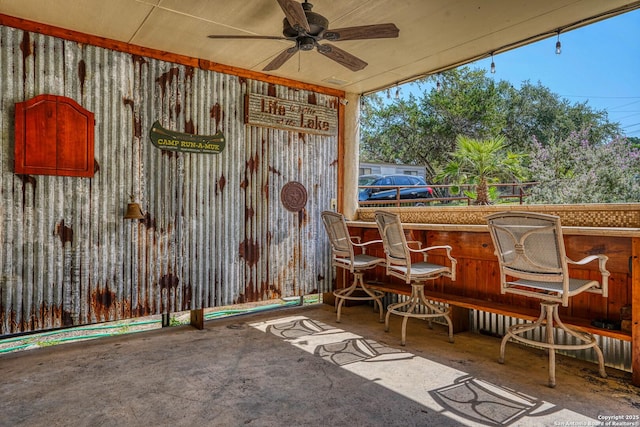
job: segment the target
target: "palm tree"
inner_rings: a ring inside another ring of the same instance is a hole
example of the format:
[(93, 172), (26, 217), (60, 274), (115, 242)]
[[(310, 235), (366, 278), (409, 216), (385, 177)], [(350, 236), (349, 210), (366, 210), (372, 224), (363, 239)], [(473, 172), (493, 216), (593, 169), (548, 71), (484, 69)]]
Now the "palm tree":
[(505, 141), (503, 137), (481, 140), (471, 138), (460, 135), (457, 139), (457, 148), (451, 155), (451, 159), (437, 176), (436, 181), (447, 180), (456, 185), (472, 184), (476, 186), (476, 204), (486, 205), (491, 203), (489, 188), (489, 183), (508, 182), (523, 179), (523, 170), (521, 164), (522, 155), (520, 155), (505, 151)]

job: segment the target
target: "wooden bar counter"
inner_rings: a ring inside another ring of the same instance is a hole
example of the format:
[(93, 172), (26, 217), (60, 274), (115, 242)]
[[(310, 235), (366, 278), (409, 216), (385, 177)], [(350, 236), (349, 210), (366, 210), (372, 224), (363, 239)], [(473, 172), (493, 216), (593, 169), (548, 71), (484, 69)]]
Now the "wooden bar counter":
[[(491, 213), (503, 210), (533, 211), (560, 215), (568, 258), (576, 260), (592, 254), (602, 253), (608, 256), (607, 268), (610, 272), (608, 299), (596, 294), (583, 293), (571, 299), (568, 307), (560, 307), (560, 315), (565, 323), (576, 325), (596, 334), (631, 342), (632, 360), (632, 383), (640, 387), (640, 233), (640, 204), (620, 205), (504, 205), (480, 207), (436, 208), (384, 208), (400, 214), (408, 240), (421, 241), (423, 246), (449, 245), (453, 248), (452, 255), (458, 260), (457, 279), (454, 283), (446, 277), (426, 284), (425, 291), (430, 298), (449, 303), (454, 310), (465, 310), (474, 309), (527, 319), (536, 319), (539, 314), (539, 301), (516, 295), (500, 293), (499, 269), (493, 246), (484, 217)], [(381, 239), (372, 215), (378, 208), (360, 208), (358, 220), (348, 222), (351, 234), (367, 241)], [(393, 293), (410, 294), (410, 287), (385, 275), (384, 267), (379, 267), (364, 277), (370, 286)], [(615, 322), (620, 321), (622, 307), (633, 306), (630, 332), (592, 327), (591, 320), (604, 319)], [(600, 279), (597, 263), (570, 268), (572, 277)], [(382, 244), (367, 248), (368, 254), (384, 257)], [(445, 260), (430, 254), (430, 261), (440, 263)], [(452, 223), (443, 223), (444, 217)]]

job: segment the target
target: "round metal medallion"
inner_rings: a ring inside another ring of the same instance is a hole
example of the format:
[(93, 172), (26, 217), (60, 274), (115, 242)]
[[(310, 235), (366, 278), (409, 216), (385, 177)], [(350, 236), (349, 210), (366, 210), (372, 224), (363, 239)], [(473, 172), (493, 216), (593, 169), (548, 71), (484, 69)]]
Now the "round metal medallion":
[(292, 212), (298, 212), (303, 209), (307, 201), (307, 192), (305, 187), (300, 182), (292, 181), (284, 185), (281, 191), (281, 201), (286, 209)]

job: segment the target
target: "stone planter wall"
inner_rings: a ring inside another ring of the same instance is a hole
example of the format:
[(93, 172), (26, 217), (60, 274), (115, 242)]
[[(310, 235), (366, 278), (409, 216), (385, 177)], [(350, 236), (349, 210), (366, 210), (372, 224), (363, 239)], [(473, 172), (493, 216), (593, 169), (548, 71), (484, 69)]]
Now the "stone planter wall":
[[(448, 224), (486, 224), (485, 217), (490, 214), (507, 210), (537, 212), (560, 216), (562, 226), (591, 227), (640, 228), (640, 203), (630, 203), (628, 204), (586, 204), (564, 205), (501, 205), (479, 206), (433, 207), (424, 207), (384, 208), (386, 210), (399, 213), (403, 223)], [(374, 221), (374, 212), (383, 208), (359, 208), (358, 213), (358, 221)]]

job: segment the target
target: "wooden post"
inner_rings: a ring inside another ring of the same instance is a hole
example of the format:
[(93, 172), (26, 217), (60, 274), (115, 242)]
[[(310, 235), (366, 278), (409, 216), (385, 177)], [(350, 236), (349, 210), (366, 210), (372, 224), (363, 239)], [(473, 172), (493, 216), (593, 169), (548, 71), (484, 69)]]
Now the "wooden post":
[(190, 324), (197, 329), (201, 330), (204, 329), (204, 309), (200, 308), (201, 309), (195, 309), (190, 311)]
[(455, 333), (464, 332), (469, 330), (470, 320), (470, 309), (453, 305), (450, 305), (450, 315), (453, 325), (453, 332)]

